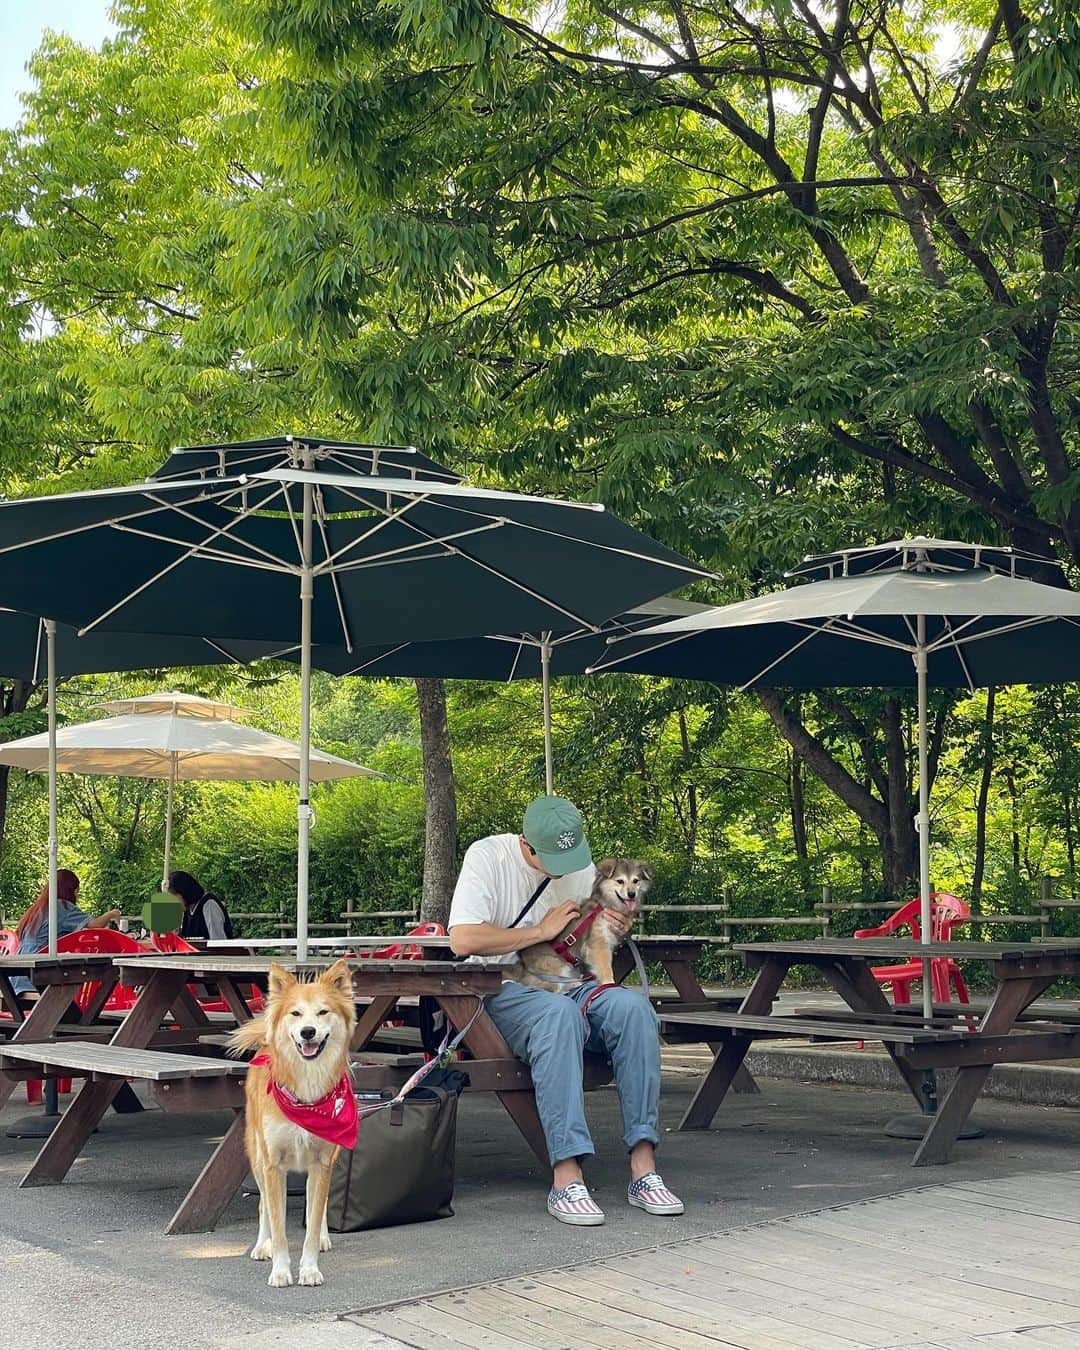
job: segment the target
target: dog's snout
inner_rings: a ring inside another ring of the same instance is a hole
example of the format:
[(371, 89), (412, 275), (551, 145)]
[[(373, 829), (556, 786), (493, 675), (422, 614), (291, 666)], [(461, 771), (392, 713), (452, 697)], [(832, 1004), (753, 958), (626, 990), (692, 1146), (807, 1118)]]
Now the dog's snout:
[(637, 892), (634, 890), (627, 890), (627, 899), (631, 901), (636, 900), (637, 896)]
[(314, 1039), (317, 1033), (317, 1029), (313, 1026), (305, 1026), (300, 1029), (300, 1035), (303, 1040), (310, 1041)]

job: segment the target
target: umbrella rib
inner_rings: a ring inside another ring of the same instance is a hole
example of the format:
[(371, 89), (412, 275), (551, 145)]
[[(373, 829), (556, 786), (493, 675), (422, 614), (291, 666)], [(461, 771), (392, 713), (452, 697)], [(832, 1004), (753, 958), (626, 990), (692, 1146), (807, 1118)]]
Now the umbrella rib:
[[(720, 580), (716, 573), (692, 564), (675, 562), (667, 559), (659, 559), (646, 553), (616, 545), (604, 543), (568, 534), (552, 528), (517, 520), (512, 517), (500, 517), (508, 524), (515, 528), (545, 535), (552, 538), (648, 563), (653, 566), (661, 566), (688, 573), (697, 577), (713, 580)], [(442, 509), (468, 515), (484, 518), (486, 513), (445, 500), (439, 497), (435, 504)], [(415, 522), (403, 522), (412, 528), (421, 529)], [(591, 624), (590, 631), (598, 631)]]
[[(240, 538), (233, 541), (276, 566), (280, 570), (291, 570), (288, 560), (246, 539)], [(163, 507), (204, 529), (208, 522), (197, 515), (167, 503), (160, 503)], [(257, 507), (244, 509), (240, 517), (245, 519), (255, 510), (265, 510), (282, 493), (278, 490), (260, 502)], [(150, 531), (137, 531), (125, 526), (116, 526), (120, 529), (125, 529), (133, 533), (141, 533), (151, 538), (158, 537), (175, 544), (176, 540), (171, 540), (166, 536), (156, 536)], [(232, 495), (240, 495), (240, 492), (231, 492), (221, 501), (214, 501), (214, 505), (223, 506)]]
[(344, 563), (333, 563), (329, 560), (315, 571), (325, 571), (331, 565), (338, 571), (362, 570), (367, 567), (387, 565), (397, 561), (414, 561), (425, 559), (413, 557), (403, 558), (404, 554), (416, 554), (421, 550), (433, 547), (442, 548), (442, 553), (434, 554), (434, 558), (451, 556), (462, 551), (452, 545), (454, 540), (500, 528), (504, 522), (494, 521), (453, 535), (430, 538), (397, 547), (378, 554)]
[(366, 660), (342, 673), (347, 676), (357, 675), (362, 671), (383, 661), (410, 647), (411, 643), (405, 642)]
[[(208, 538), (188, 548), (178, 557), (117, 602), (88, 625), (79, 630), (78, 636), (82, 637), (110, 617), (133, 599), (204, 548), (214, 539), (226, 533), (246, 518), (252, 508), (245, 507), (237, 515), (236, 520), (215, 530)], [(251, 566), (258, 565), (250, 562)]]
[[(138, 510), (109, 519), (99, 520), (27, 539), (11, 544), (0, 546), (0, 555), (56, 541), (103, 528), (114, 528), (124, 522), (156, 514), (162, 509), (160, 503), (150, 507), (142, 507)], [(204, 487), (200, 487), (199, 495), (191, 498), (192, 502), (208, 500), (209, 496)], [(15, 506), (23, 503), (13, 502), (9, 505)], [(47, 497), (35, 500), (49, 500)]]
[[(341, 625), (345, 648), (351, 655), (353, 649), (352, 638), (345, 610), (338, 577), (332, 568), (329, 574)], [(328, 535), (324, 499), (321, 488), (316, 487), (315, 498), (317, 506), (316, 519), (322, 545), (328, 561), (332, 552)]]
[(407, 499), (400, 507), (393, 509), (381, 505), (357, 493), (344, 488), (339, 488), (343, 495), (355, 501), (367, 510), (374, 510), (384, 516), (377, 523), (356, 538), (351, 540), (335, 553), (330, 555), (327, 560), (328, 565), (336, 567), (346, 554), (366, 542), (386, 526), (399, 520), (410, 510), (428, 499), (427, 494), (422, 494)]
[(511, 683), (515, 676), (518, 665), (526, 645), (529, 645), (523, 637), (518, 643), (517, 647), (510, 670), (506, 678), (506, 683)]

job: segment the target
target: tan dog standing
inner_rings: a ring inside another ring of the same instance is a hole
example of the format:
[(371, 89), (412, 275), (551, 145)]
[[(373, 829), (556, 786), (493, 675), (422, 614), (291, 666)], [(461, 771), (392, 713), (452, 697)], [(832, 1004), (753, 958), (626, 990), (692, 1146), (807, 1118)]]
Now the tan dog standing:
[[(552, 943), (541, 942), (520, 952), (517, 963), (509, 969), (509, 978), (528, 986), (556, 992), (566, 992), (572, 981), (582, 975), (581, 965), (602, 984), (614, 983), (612, 960), (619, 939), (598, 912), (587, 931), (572, 945), (571, 953), (580, 964), (576, 967), (559, 952), (558, 946), (569, 938), (580, 923), (580, 919), (573, 919)], [(652, 871), (647, 862), (633, 859), (608, 859), (598, 863), (592, 892), (582, 911), (584, 916), (597, 909), (612, 909), (627, 915), (632, 915), (648, 893), (652, 883)]]
[(250, 1254), (254, 1260), (273, 1260), (268, 1282), (274, 1288), (293, 1283), (286, 1229), (286, 1182), (289, 1169), (306, 1173), (306, 1228), (298, 1275), (299, 1285), (322, 1285), (317, 1255), (331, 1248), (327, 1224), (327, 1202), (331, 1172), (339, 1147), (355, 1144), (356, 1104), (348, 1074), (348, 1053), (356, 1019), (351, 972), (341, 959), (316, 979), (304, 983), (275, 963), (269, 969), (269, 997), (264, 1012), (235, 1030), (230, 1037), (230, 1051), (258, 1050), (249, 1067), (245, 1085), (247, 1154), (260, 1194), (258, 1237)]

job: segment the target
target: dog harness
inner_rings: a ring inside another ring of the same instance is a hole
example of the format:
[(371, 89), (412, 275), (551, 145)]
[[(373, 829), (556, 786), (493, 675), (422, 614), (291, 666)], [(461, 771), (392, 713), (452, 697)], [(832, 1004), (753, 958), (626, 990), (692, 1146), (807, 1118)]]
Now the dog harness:
[(550, 944), (554, 952), (569, 965), (576, 968), (580, 963), (571, 950), (591, 928), (603, 910), (603, 906), (598, 903), (565, 938), (559, 938)]
[[(309, 1103), (299, 1101), (292, 1092), (268, 1076), (267, 1093), (272, 1095), (277, 1106), (290, 1122), (327, 1141), (348, 1149), (354, 1148), (358, 1137), (359, 1117), (355, 1094), (348, 1073), (344, 1073), (334, 1087), (319, 1100)], [(269, 1066), (271, 1061), (268, 1053), (260, 1053), (251, 1059), (250, 1066)]]

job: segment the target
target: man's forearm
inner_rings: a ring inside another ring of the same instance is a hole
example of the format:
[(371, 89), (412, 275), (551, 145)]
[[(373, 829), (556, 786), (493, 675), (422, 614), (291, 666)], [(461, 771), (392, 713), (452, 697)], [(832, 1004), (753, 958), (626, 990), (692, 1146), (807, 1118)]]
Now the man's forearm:
[(540, 928), (534, 925), (511, 928), (504, 928), (488, 923), (478, 924), (460, 924), (450, 928), (451, 947), (457, 955), (497, 956), (510, 954), (539, 943), (545, 940)]

